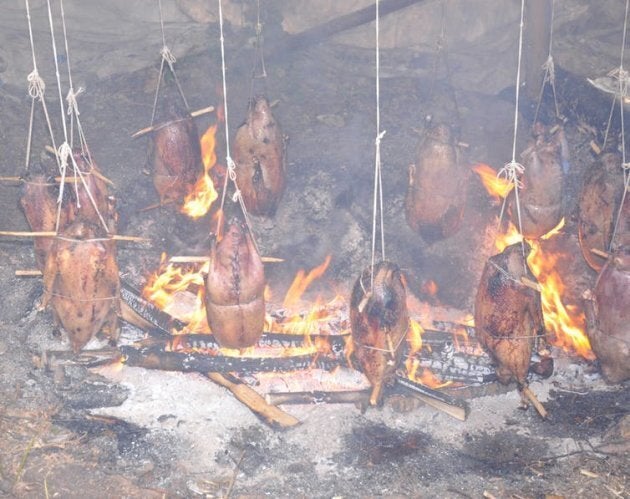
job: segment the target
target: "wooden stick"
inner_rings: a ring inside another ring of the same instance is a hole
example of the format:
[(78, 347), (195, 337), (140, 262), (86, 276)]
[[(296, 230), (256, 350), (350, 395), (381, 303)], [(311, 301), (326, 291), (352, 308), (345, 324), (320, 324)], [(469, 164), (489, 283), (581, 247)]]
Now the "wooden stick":
[(54, 231), (38, 231), (40, 232), (34, 231), (0, 231), (0, 236), (26, 237), (53, 237), (58, 234)]
[(607, 259), (611, 256), (610, 255), (608, 252), (601, 250), (597, 248), (591, 248), (590, 252), (602, 258)]
[[(164, 124), (158, 124), (156, 125), (152, 125), (144, 128), (137, 131), (131, 135), (132, 138), (136, 138), (142, 136), (155, 130), (162, 126)], [(215, 110), (214, 106), (210, 106), (198, 110), (190, 112), (190, 117), (194, 118), (199, 116), (213, 112)]]
[(268, 393), (265, 397), (266, 401), (272, 405), (293, 404), (309, 404), (332, 403), (363, 403), (367, 404), (371, 391), (371, 389), (365, 390), (324, 391), (288, 392), (276, 392)]
[(142, 242), (151, 242), (151, 240), (147, 238), (136, 236), (123, 235), (119, 235), (115, 234), (117, 235), (110, 235), (113, 240), (121, 241)]
[[(109, 179), (103, 175), (100, 171), (94, 168), (89, 172), (85, 172), (86, 175), (93, 174), (100, 179), (112, 186), (115, 186), (114, 182)], [(43, 148), (48, 152), (56, 156), (58, 153), (51, 145), (47, 145)], [(61, 182), (61, 177), (55, 177), (55, 182)], [(66, 181), (70, 178), (75, 178), (73, 177), (66, 177)]]
[[(169, 258), (169, 263), (206, 263), (210, 261), (210, 258), (207, 256), (173, 256)], [(275, 257), (266, 257), (262, 256), (261, 259), (263, 263), (280, 263), (285, 261), (284, 259)]]
[(521, 277), (520, 282), (524, 285), (540, 293), (542, 292), (542, 286), (538, 283), (526, 277)]
[(25, 276), (23, 277), (30, 276), (42, 276), (43, 274), (40, 270), (36, 269), (23, 269), (21, 270), (16, 270), (15, 272), (15, 276)]
[(117, 348), (105, 348), (96, 350), (84, 350), (78, 353), (71, 351), (58, 351), (48, 350), (43, 352), (41, 360), (41, 368), (52, 369), (59, 365), (65, 365), (91, 367), (96, 367), (113, 363), (121, 360), (121, 355)]
[(166, 206), (174, 203), (176, 201), (172, 199), (164, 202), (159, 202), (145, 207), (138, 210), (138, 213), (141, 213)]
[(15, 182), (22, 182), (24, 179), (22, 177), (16, 176), (8, 176), (4, 177), (0, 177), (0, 181)]
[(301, 424), (298, 419), (266, 401), (262, 396), (233, 376), (216, 373), (203, 373), (212, 381), (226, 388), (241, 402), (267, 423), (273, 426), (278, 426), (282, 428), (288, 428)]
[(537, 398), (535, 394), (529, 389), (526, 385), (521, 391), (527, 398), (532, 404), (543, 419), (546, 419), (548, 415), (547, 411)]
[(467, 417), (468, 407), (465, 402), (455, 399), (447, 394), (427, 387), (418, 383), (412, 381), (402, 376), (397, 374), (395, 378), (396, 385), (404, 389), (427, 404), (461, 421), (465, 421)]

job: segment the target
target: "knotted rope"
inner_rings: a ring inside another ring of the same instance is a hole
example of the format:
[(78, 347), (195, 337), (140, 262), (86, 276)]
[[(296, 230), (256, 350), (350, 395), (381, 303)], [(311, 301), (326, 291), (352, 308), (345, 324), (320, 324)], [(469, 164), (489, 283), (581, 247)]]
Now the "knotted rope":
[(552, 55), (553, 37), (555, 6), (555, 0), (552, 0), (551, 4), (550, 27), (548, 57), (541, 67), (544, 71), (543, 81), (542, 82), (537, 105), (535, 113), (534, 122), (538, 121), (537, 120), (546, 84), (549, 83), (552, 91), (554, 102), (556, 118), (560, 118), (560, 114), (557, 99), (555, 83), (555, 63)]

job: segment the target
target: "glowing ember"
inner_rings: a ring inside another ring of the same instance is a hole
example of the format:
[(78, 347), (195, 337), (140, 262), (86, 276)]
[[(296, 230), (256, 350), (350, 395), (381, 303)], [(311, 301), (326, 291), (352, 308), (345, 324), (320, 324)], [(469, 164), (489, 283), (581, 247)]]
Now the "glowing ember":
[(474, 170), (480, 177), (484, 186), (489, 194), (496, 200), (499, 201), (507, 196), (513, 187), (513, 184), (504, 178), (497, 177), (497, 172), (487, 164), (479, 164), (472, 169)]
[(323, 263), (312, 269), (307, 275), (303, 269), (299, 270), (290, 287), (284, 299), (283, 307), (289, 309), (298, 303), (305, 291), (312, 282), (323, 275), (331, 261), (331, 255), (328, 255)]
[(436, 295), (438, 291), (438, 287), (437, 283), (433, 280), (428, 280), (423, 284), (422, 289), (425, 293), (431, 296), (435, 296)]
[(215, 150), (217, 125), (216, 124), (209, 127), (200, 139), (204, 171), (195, 184), (192, 191), (186, 197), (180, 211), (194, 219), (198, 219), (208, 213), (213, 202), (217, 199), (218, 195), (209, 172), (215, 166), (217, 158)]

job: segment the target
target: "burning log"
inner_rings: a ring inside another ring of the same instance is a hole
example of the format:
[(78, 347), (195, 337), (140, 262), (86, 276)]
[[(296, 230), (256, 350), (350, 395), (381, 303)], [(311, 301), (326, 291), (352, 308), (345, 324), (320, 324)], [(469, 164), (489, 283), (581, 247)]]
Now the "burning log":
[(218, 341), (222, 346), (232, 348), (245, 348), (256, 343), (263, 331), (265, 311), (263, 294), (265, 282), (263, 265), (248, 228), (244, 222), (236, 217), (229, 220), (225, 236), (219, 241), (214, 240), (211, 249), (209, 270), (205, 279), (206, 289), (206, 310), (208, 323)]
[(173, 371), (206, 373), (211, 372), (226, 373), (285, 372), (317, 368), (329, 370), (339, 365), (336, 360), (317, 354), (305, 354), (283, 357), (241, 357), (215, 356), (197, 352), (189, 352), (185, 353), (164, 351), (161, 346), (137, 348), (129, 346), (121, 346), (125, 365), (150, 369)]
[[(55, 231), (57, 208), (57, 197), (55, 186), (46, 175), (34, 175), (24, 180), (20, 204), (25, 214), (28, 223), (32, 231), (39, 232)], [(34, 241), (34, 246), (37, 265), (40, 270), (44, 269), (46, 263), (46, 259), (54, 239), (47, 237), (37, 237)], [(66, 225), (65, 219), (60, 222), (61, 227)]]
[(270, 216), (274, 215), (285, 188), (286, 178), (286, 154), (285, 141), (280, 128), (272, 113), (267, 99), (263, 96), (258, 96), (250, 106), (246, 122), (237, 130), (234, 146), (234, 159), (236, 166), (237, 182), (247, 210), (255, 215)]
[(599, 253), (607, 251), (609, 247), (613, 229), (615, 216), (618, 211), (624, 188), (623, 176), (621, 172), (621, 156), (615, 152), (606, 152), (590, 168), (585, 178), (579, 201), (578, 230), (579, 243), (584, 258), (590, 267), (599, 272), (602, 268), (606, 257)]
[(123, 317), (126, 321), (131, 323), (142, 329), (154, 327), (167, 334), (170, 335), (173, 330), (181, 330), (185, 328), (185, 324), (159, 309), (154, 305), (143, 298), (140, 293), (129, 284), (122, 280), (120, 292), (122, 306)]
[(244, 404), (261, 419), (268, 424), (274, 427), (287, 428), (295, 426), (300, 423), (298, 419), (288, 414), (276, 407), (265, 399), (255, 391), (243, 383), (237, 378), (229, 374), (211, 373), (204, 373), (208, 378), (214, 382), (228, 389), (238, 400)]
[(51, 306), (56, 323), (65, 330), (69, 337), (73, 350), (77, 352), (95, 335), (102, 330), (114, 341), (118, 338), (119, 291), (120, 287), (118, 268), (116, 260), (116, 249), (114, 241), (104, 238), (101, 227), (82, 222), (75, 222), (54, 239), (48, 255), (44, 272), (44, 294), (42, 307)]
[(501, 254), (490, 257), (484, 268), (475, 301), (475, 319), (477, 338), (489, 352), (497, 363), (497, 376), (500, 382), (506, 384), (515, 379), (523, 397), (527, 397), (535, 406), (544, 419), (547, 413), (527, 387), (527, 377), (535, 339), (544, 332), (544, 324), (540, 294), (520, 283), (520, 278), (525, 275), (531, 280), (537, 281), (524, 260), (531, 249), (527, 244), (524, 256), (520, 242), (507, 247)]
[(39, 362), (39, 366), (49, 370), (53, 370), (59, 366), (82, 366), (88, 368), (101, 367), (99, 366), (108, 365), (121, 360), (121, 354), (119, 350), (115, 348), (105, 348), (97, 350), (86, 350), (76, 353), (73, 351), (56, 351), (50, 350), (44, 351)]
[(198, 176), (203, 172), (199, 134), (195, 123), (188, 113), (182, 112), (172, 102), (167, 112), (168, 118), (165, 123), (154, 127), (149, 148), (148, 167), (153, 173), (153, 182), (160, 199), (160, 204), (179, 203), (191, 191)]
[(406, 292), (399, 267), (391, 262), (382, 261), (372, 268), (366, 268), (359, 277), (354, 286), (351, 298), (350, 311), (351, 328), (355, 355), (362, 370), (366, 375), (373, 387), (370, 402), (371, 406), (379, 404), (382, 398), (383, 385), (389, 383), (401, 358), (403, 349), (401, 346), (409, 328), (409, 318), (406, 303)]
[(461, 421), (465, 421), (469, 411), (468, 405), (462, 400), (455, 399), (447, 394), (427, 387), (423, 385), (410, 380), (405, 377), (400, 375), (396, 375), (395, 380), (396, 386), (401, 388), (433, 407), (444, 412)]
[(468, 181), (470, 174), (462, 159), (461, 150), (457, 144), (449, 127), (444, 124), (435, 124), (430, 127), (419, 144), (416, 155), (416, 164), (409, 167), (409, 184), (405, 200), (405, 214), (408, 225), (429, 242), (448, 237), (454, 234), (459, 228), (463, 217)]
[[(522, 179), (524, 186), (519, 192), (520, 204), (521, 230), (525, 238), (532, 239), (537, 239), (558, 225), (562, 217), (563, 168), (562, 163), (562, 151), (566, 149), (562, 147), (562, 140), (566, 141), (562, 128), (558, 127), (554, 133), (548, 132), (540, 122), (533, 125), (533, 133), (534, 139), (521, 155), (525, 172)], [(518, 227), (518, 217), (514, 192), (512, 192), (510, 210), (512, 222)]]

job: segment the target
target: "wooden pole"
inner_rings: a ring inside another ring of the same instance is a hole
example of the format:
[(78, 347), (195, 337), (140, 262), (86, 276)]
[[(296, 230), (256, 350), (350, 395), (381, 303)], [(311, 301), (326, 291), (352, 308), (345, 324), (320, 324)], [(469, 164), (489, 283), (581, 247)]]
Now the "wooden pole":
[(530, 387), (525, 386), (525, 387), (521, 389), (521, 393), (525, 395), (525, 396), (532, 404), (543, 419), (547, 418), (548, 414), (545, 408), (540, 402), (536, 396), (529, 388)]
[(544, 72), (542, 68), (548, 57), (549, 53), (549, 43), (550, 37), (552, 4), (553, 0), (528, 0), (525, 2), (524, 57), (524, 76), (525, 90), (529, 98), (537, 102), (543, 80)]

